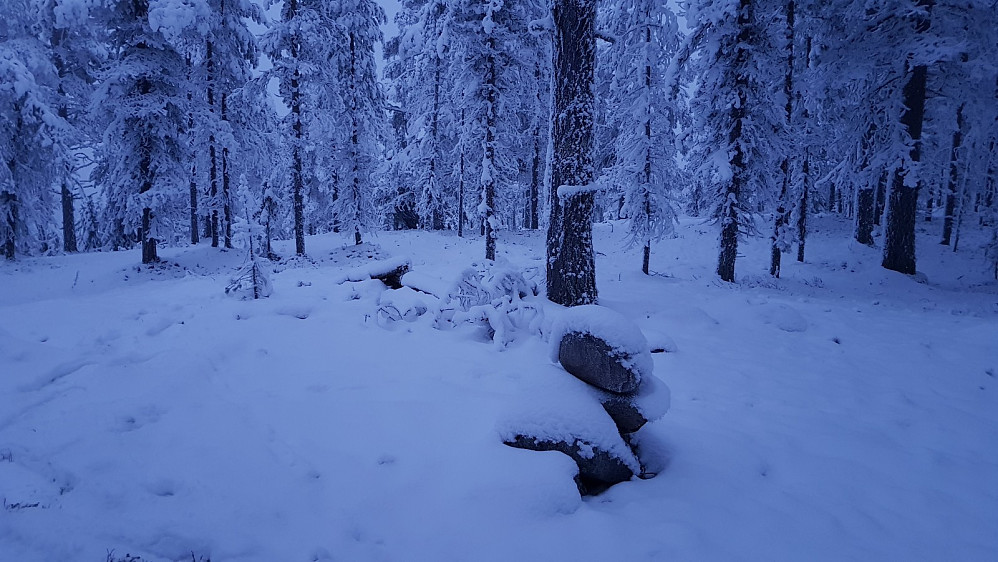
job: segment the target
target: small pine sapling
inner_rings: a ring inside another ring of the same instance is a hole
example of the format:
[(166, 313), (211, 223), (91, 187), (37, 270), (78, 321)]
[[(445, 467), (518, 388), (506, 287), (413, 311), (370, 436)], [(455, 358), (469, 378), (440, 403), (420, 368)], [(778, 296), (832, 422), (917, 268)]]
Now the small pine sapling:
[(257, 299), (269, 297), (272, 293), (272, 286), (269, 278), (265, 270), (261, 265), (261, 259), (258, 255), (258, 241), (264, 230), (258, 221), (258, 217), (254, 210), (258, 208), (254, 198), (248, 187), (245, 175), (241, 175), (239, 181), (239, 190), (244, 212), (244, 217), (240, 217), (234, 225), (236, 236), (247, 249), (247, 260), (239, 270), (225, 290), (226, 294), (232, 294), (244, 299)]

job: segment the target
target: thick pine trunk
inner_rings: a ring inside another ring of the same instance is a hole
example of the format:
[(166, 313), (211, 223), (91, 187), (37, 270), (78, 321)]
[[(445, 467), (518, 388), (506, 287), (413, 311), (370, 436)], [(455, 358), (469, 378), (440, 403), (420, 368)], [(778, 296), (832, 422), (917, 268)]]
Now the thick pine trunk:
[(885, 170), (880, 176), (877, 184), (875, 202), (874, 221), (875, 225), (880, 226), (883, 221), (883, 217), (886, 207), (886, 196), (889, 177), (889, 172)]
[[(566, 306), (596, 303), (597, 296), (591, 222), (595, 195), (588, 189), (594, 178), (593, 158), (594, 80), (596, 45), (596, 0), (556, 0), (554, 7), (555, 39), (554, 72), (554, 152), (552, 165), (551, 210), (547, 236), (547, 296), (553, 302)], [(557, 195), (561, 186), (585, 187), (579, 192), (562, 198)]]
[(855, 238), (858, 242), (867, 245), (872, 246), (874, 242), (873, 236), (875, 203), (874, 199), (875, 193), (873, 189), (859, 189), (857, 192), (857, 224)]
[[(882, 264), (884, 268), (906, 274), (916, 274), (915, 233), (919, 179), (913, 185), (907, 185), (907, 175), (917, 173), (913, 169), (902, 167), (895, 172), (888, 203), (883, 260)], [(901, 117), (901, 121), (912, 141), (910, 160), (915, 166), (920, 160), (920, 142), (924, 115), (927, 74), (927, 66), (920, 65), (910, 69), (907, 82), (903, 89), (903, 98), (905, 109)], [(916, 32), (922, 33), (928, 30), (929, 19), (927, 14), (916, 23)], [(930, 10), (934, 0), (919, 0), (918, 5)]]

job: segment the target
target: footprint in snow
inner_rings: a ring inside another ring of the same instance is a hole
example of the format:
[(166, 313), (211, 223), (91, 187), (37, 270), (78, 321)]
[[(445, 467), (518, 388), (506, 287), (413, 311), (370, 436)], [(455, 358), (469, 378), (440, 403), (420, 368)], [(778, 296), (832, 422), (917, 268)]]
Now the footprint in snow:
[(146, 485), (146, 489), (151, 494), (158, 497), (172, 497), (177, 495), (179, 487), (176, 482), (170, 479), (161, 479)]

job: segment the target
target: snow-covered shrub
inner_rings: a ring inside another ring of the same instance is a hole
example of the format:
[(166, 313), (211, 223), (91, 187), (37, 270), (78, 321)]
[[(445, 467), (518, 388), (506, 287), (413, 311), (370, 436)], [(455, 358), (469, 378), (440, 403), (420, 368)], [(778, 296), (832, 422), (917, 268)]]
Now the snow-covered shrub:
[(498, 347), (503, 348), (515, 339), (515, 332), (539, 333), (543, 314), (542, 306), (530, 300), (538, 294), (537, 284), (534, 280), (538, 274), (537, 269), (520, 270), (507, 264), (497, 264), (493, 262), (485, 262), (464, 270), (443, 300), (437, 315), (437, 325), (479, 324), (487, 327), (493, 340)]
[(225, 290), (226, 294), (236, 295), (243, 299), (256, 299), (269, 297), (272, 293), (272, 287), (269, 277), (261, 263), (263, 261), (258, 255), (261, 246), (260, 239), (264, 232), (263, 228), (257, 220), (259, 216), (252, 211), (257, 207), (247, 184), (245, 175), (241, 175), (240, 180), (240, 192), (245, 216), (238, 219), (233, 226), (238, 240), (242, 242), (247, 251), (247, 260), (232, 279), (230, 283)]
[(258, 259), (253, 259), (246, 262), (237, 272), (225, 289), (226, 294), (236, 296), (244, 300), (265, 298), (270, 296), (273, 291), (271, 282), (268, 275)]
[(408, 287), (403, 287), (399, 289), (385, 291), (379, 296), (377, 315), (378, 324), (385, 327), (400, 321), (413, 322), (429, 310), (425, 300), (434, 298), (430, 295), (422, 294)]

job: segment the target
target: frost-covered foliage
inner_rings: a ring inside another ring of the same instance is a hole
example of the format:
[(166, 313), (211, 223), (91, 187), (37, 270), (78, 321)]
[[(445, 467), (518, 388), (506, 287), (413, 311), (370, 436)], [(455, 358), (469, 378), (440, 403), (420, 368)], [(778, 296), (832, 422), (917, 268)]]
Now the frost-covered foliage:
[(248, 185), (246, 175), (241, 175), (239, 182), (239, 197), (241, 204), (241, 215), (234, 224), (235, 235), (247, 252), (246, 260), (225, 290), (226, 294), (234, 295), (244, 299), (257, 299), (269, 297), (273, 293), (272, 285), (260, 255), (265, 228), (260, 224), (260, 208)]
[(462, 114), (462, 122), (458, 134), (462, 143), (470, 147), (477, 145), (481, 147), (467, 156), (480, 162), (477, 186), (479, 193), (478, 218), (484, 223), (486, 240), (486, 259), (495, 259), (495, 233), (501, 223), (501, 217), (496, 214), (497, 189), (507, 188), (518, 172), (516, 148), (527, 143), (519, 117), (518, 106), (524, 100), (519, 88), (529, 83), (534, 70), (534, 61), (524, 47), (525, 39), (529, 37), (528, 24), (540, 10), (535, 2), (504, 2), (500, 0), (461, 0), (456, 3), (450, 23), (451, 47), (453, 51), (453, 73), (456, 77), (454, 99)]
[[(254, 127), (247, 121), (250, 116), (259, 116), (257, 106), (265, 103), (265, 91), (250, 88), (242, 92), (238, 100), (231, 99), (235, 93), (246, 86), (259, 59), (257, 39), (248, 26), (252, 23), (261, 24), (265, 21), (261, 7), (249, 0), (203, 0), (203, 5), (196, 10), (196, 25), (181, 44), (190, 66), (190, 143), (193, 149), (196, 189), (191, 194), (191, 206), (201, 217), (206, 234), (211, 237), (213, 245), (232, 246), (233, 209), (235, 196), (232, 189), (232, 180), (260, 161), (252, 159), (259, 154), (246, 142), (248, 132), (237, 127)], [(259, 99), (250, 98), (250, 93), (258, 93)]]
[(680, 178), (677, 172), (677, 158), (674, 132), (676, 104), (665, 84), (665, 71), (680, 42), (677, 18), (666, 4), (656, 0), (627, 0), (614, 4), (606, 17), (612, 23), (615, 41), (611, 46), (605, 63), (612, 73), (609, 89), (608, 112), (616, 134), (612, 150), (615, 160), (603, 179), (611, 190), (623, 194), (622, 215), (629, 219), (630, 244), (649, 247), (651, 242), (673, 233), (676, 220), (673, 204)]
[(384, 9), (372, 0), (344, 0), (333, 4), (330, 15), (337, 28), (336, 49), (330, 62), (336, 68), (342, 107), (345, 111), (343, 127), (338, 128), (339, 137), (333, 140), (338, 149), (337, 163), (340, 186), (335, 196), (333, 211), (337, 227), (354, 234), (356, 243), (361, 244), (361, 231), (371, 229), (377, 223), (374, 205), (374, 183), (385, 135), (384, 96), (378, 81), (374, 55), (375, 44), (383, 41), (380, 27), (385, 21)]
[(32, 0), (16, 0), (10, 4), (11, 9), (0, 22), (0, 75), (0, 194), (0, 253), (12, 260), (17, 253), (31, 253), (53, 248), (57, 239), (50, 225), (55, 203), (51, 188), (66, 175), (72, 158), (70, 151), (72, 130), (58, 109), (58, 72), (47, 51), (47, 37), (43, 36), (44, 27), (32, 17), (41, 6)]
[(451, 53), (451, 38), (448, 31), (452, 14), (451, 3), (444, 0), (406, 0), (397, 19), (401, 34), (389, 42), (386, 52), (391, 52), (385, 74), (392, 82), (392, 97), (400, 107), (403, 123), (397, 134), (404, 140), (393, 163), (398, 183), (394, 206), (398, 209), (415, 213), (422, 228), (441, 229), (458, 223), (458, 198), (450, 173), (454, 135), (455, 117), (449, 90), (448, 69)]
[(486, 326), (492, 340), (501, 350), (514, 340), (518, 332), (539, 334), (544, 316), (542, 304), (532, 300), (539, 293), (535, 279), (538, 272), (534, 270), (521, 270), (509, 265), (501, 265), (489, 260), (465, 270), (440, 303), (436, 321), (438, 326), (472, 323)]
[(311, 233), (331, 231), (334, 227), (332, 207), (340, 181), (336, 167), (334, 145), (340, 120), (345, 111), (337, 66), (328, 62), (336, 59), (338, 51), (344, 47), (333, 9), (335, 4), (316, 0), (290, 0), (283, 3), (280, 21), (274, 23), (261, 39), (261, 47), (273, 63), (273, 67), (265, 72), (261, 79), (266, 82), (277, 81), (282, 102), (290, 111), (283, 119), (282, 128), (289, 155), (286, 184), (291, 202), (297, 253), (303, 256), (306, 221)]
[[(150, 9), (158, 4), (145, 1), (120, 0), (107, 3), (101, 22), (110, 29), (111, 54), (91, 104), (94, 119), (101, 123), (102, 139), (97, 148), (98, 165), (93, 174), (103, 193), (103, 236), (106, 245), (117, 249), (140, 240), (143, 245), (143, 262), (156, 261), (156, 241), (173, 242), (183, 231), (181, 225), (186, 224), (186, 193), (189, 181), (188, 159), (189, 155), (184, 133), (187, 124), (186, 73), (185, 58), (167, 38), (179, 36), (180, 30), (162, 23), (155, 28), (150, 20)], [(168, 19), (163, 22), (177, 23)]]
[[(688, 165), (695, 178), (689, 210), (707, 213), (721, 225), (721, 248), (718, 273), (724, 280), (733, 281), (738, 235), (755, 233), (753, 214), (776, 198), (771, 186), (777, 185), (781, 155), (779, 140), (784, 121), (781, 109), (785, 105), (781, 87), (783, 74), (770, 31), (779, 12), (770, 5), (743, 0), (702, 0), (688, 4), (684, 16), (693, 29), (681, 51), (681, 62), (694, 90), (689, 101), (689, 117), (684, 140)], [(673, 72), (669, 82), (677, 78)]]

